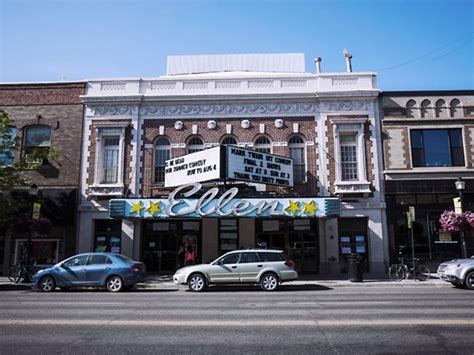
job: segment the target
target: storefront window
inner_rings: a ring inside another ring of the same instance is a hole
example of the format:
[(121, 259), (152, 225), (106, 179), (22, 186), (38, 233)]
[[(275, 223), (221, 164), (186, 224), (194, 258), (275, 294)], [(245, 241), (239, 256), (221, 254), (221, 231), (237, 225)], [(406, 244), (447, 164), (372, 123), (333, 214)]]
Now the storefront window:
[(219, 250), (221, 255), (229, 251), (233, 250), (238, 249), (238, 219), (221, 219), (219, 222)]
[(121, 220), (95, 220), (94, 248), (94, 252), (104, 252), (121, 253)]
[[(54, 239), (35, 239), (31, 241), (31, 257), (32, 261), (38, 265), (49, 265), (54, 264), (58, 262), (59, 254), (59, 250), (60, 240)], [(15, 264), (19, 263), (22, 258), (22, 254), (27, 250), (27, 240), (23, 239), (16, 240), (15, 253)]]

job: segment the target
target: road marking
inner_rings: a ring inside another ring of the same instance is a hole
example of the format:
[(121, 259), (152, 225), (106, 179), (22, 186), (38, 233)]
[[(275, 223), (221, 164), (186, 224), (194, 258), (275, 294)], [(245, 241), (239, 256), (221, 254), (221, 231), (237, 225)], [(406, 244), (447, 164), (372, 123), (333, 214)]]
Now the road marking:
[(70, 306), (77, 305), (122, 305), (126, 303), (124, 302), (76, 302), (72, 301), (68, 302), (56, 302), (50, 301), (52, 302), (44, 301), (40, 301), (36, 302), (32, 301), (22, 301), (21, 304), (44, 305), (66, 305)]
[(334, 326), (404, 326), (425, 325), (448, 326), (474, 326), (474, 319), (406, 319), (364, 320), (360, 319), (348, 320), (299, 320), (275, 319), (266, 321), (258, 320), (124, 320), (70, 319), (13, 319), (11, 320), (0, 320), (0, 326), (24, 325), (27, 326), (45, 325), (68, 326), (88, 326), (92, 325), (101, 326), (171, 326), (188, 327), (211, 326), (218, 326), (239, 327), (243, 326), (266, 327), (314, 326), (328, 327)]

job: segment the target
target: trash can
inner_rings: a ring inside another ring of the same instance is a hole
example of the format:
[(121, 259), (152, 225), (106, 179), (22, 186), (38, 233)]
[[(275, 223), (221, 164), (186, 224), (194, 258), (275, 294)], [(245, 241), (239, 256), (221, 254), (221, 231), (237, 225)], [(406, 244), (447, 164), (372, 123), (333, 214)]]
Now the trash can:
[(358, 254), (354, 253), (347, 255), (348, 261), (348, 271), (349, 281), (354, 282), (362, 282), (363, 280), (363, 275), (362, 270), (363, 266), (362, 261), (362, 257)]

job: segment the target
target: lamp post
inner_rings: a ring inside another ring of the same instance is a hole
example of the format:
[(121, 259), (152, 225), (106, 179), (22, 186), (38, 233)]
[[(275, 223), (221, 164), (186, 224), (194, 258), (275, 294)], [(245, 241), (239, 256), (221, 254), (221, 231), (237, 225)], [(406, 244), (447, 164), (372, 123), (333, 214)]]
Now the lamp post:
[[(35, 206), (36, 198), (38, 194), (38, 188), (36, 184), (32, 184), (30, 187), (29, 191), (29, 195), (31, 196), (33, 200), (32, 205), (32, 214), (31, 216), (32, 220), (37, 219), (36, 214), (38, 214), (35, 210)], [(27, 251), (28, 249), (27, 260), (28, 266), (31, 266), (32, 248), (32, 232), (31, 228), (32, 226), (29, 227), (29, 228), (27, 244)]]
[[(459, 195), (461, 208), (461, 215), (464, 211), (463, 210), (463, 192), (465, 189), (465, 182), (461, 177), (457, 177), (459, 178), (455, 181), (455, 186), (457, 191)], [(463, 219), (462, 226), (460, 234), (461, 239), (462, 253), (462, 257), (465, 258), (467, 257), (467, 253), (465, 239), (465, 222), (463, 217)]]

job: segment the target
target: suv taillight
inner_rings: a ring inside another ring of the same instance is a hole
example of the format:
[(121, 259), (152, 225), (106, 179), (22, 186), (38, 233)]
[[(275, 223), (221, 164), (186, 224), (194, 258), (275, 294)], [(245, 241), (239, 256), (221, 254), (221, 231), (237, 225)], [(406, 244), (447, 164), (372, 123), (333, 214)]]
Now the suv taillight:
[(295, 267), (295, 263), (294, 262), (290, 260), (286, 260), (284, 264), (289, 268), (293, 269)]

